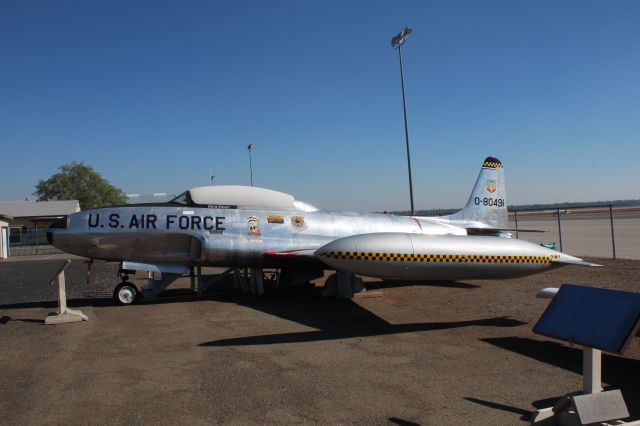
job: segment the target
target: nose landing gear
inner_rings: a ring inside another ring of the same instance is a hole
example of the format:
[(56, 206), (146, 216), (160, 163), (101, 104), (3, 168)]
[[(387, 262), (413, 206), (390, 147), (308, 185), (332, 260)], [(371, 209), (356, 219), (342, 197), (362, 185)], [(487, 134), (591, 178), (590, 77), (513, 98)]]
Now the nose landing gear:
[(113, 296), (115, 303), (119, 305), (129, 305), (134, 303), (138, 298), (139, 293), (137, 287), (132, 283), (128, 281), (130, 273), (135, 273), (135, 271), (120, 269), (118, 274), (122, 282), (114, 288)]

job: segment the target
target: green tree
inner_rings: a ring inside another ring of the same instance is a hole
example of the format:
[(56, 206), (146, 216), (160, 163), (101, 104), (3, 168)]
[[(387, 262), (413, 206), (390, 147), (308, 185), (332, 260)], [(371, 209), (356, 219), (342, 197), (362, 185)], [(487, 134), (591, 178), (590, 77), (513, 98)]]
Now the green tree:
[(38, 196), (38, 201), (57, 200), (78, 200), (82, 210), (105, 206), (125, 204), (127, 199), (123, 191), (113, 186), (91, 167), (82, 163), (72, 162), (59, 166), (59, 172), (53, 175), (48, 180), (39, 180), (34, 195)]

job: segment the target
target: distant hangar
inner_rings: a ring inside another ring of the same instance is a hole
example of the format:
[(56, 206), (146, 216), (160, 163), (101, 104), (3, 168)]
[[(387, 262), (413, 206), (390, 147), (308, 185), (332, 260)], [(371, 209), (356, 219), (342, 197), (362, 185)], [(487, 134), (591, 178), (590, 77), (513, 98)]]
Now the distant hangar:
[(46, 239), (46, 230), (53, 222), (67, 215), (80, 211), (80, 206), (78, 200), (68, 200), (66, 201), (32, 201), (0, 202), (0, 258), (5, 258), (10, 255), (33, 254), (40, 254), (37, 247), (49, 245)]

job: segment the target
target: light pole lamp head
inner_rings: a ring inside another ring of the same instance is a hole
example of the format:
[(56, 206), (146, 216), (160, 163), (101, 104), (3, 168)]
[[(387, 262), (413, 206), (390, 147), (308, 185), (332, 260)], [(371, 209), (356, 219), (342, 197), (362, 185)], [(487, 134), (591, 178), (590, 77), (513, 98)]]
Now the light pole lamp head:
[(392, 38), (391, 43), (392, 47), (395, 49), (399, 48), (405, 41), (408, 36), (412, 33), (412, 29), (408, 28), (410, 27), (405, 27), (405, 29), (400, 33), (394, 37)]

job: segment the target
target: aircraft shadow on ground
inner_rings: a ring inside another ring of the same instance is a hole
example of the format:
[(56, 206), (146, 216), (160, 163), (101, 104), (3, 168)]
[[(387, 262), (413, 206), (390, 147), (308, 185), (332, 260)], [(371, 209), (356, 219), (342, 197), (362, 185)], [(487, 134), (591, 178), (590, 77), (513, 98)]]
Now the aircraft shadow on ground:
[[(517, 320), (501, 317), (464, 321), (403, 324), (392, 324), (388, 322), (350, 300), (325, 299), (320, 296), (321, 289), (313, 286), (281, 289), (269, 289), (265, 297), (259, 297), (234, 290), (229, 290), (207, 295), (203, 298), (191, 297), (170, 297), (174, 295), (194, 294), (187, 289), (168, 290), (167, 296), (145, 301), (140, 305), (150, 305), (170, 303), (191, 303), (206, 300), (213, 300), (224, 303), (231, 303), (250, 308), (316, 329), (314, 331), (243, 337), (206, 342), (199, 346), (258, 345), (303, 342), (425, 331), (429, 331), (472, 326), (501, 327), (513, 327), (526, 324)], [(70, 308), (96, 307), (115, 307), (113, 300), (105, 297), (91, 298), (84, 297), (67, 300)], [(0, 305), (0, 309), (15, 309), (46, 308), (55, 310), (59, 307), (57, 301), (41, 301)], [(467, 289), (477, 287), (468, 284), (444, 282), (433, 282), (426, 285), (446, 286)], [(401, 281), (383, 281), (380, 288), (406, 284)], [(2, 324), (16, 320), (4, 317)], [(137, 305), (121, 307), (135, 310)], [(422, 283), (410, 283), (409, 285), (422, 285)]]
[[(572, 348), (560, 343), (552, 341), (541, 341), (527, 338), (515, 337), (503, 337), (501, 338), (486, 338), (481, 340), (488, 343), (506, 350), (523, 355), (577, 374), (582, 374), (582, 356), (583, 352), (581, 347)], [(621, 389), (632, 419), (640, 417), (640, 361), (619, 356), (602, 353), (602, 381), (610, 386), (605, 389)], [(538, 409), (553, 406), (560, 396), (532, 402), (532, 405)]]
[(526, 323), (505, 317), (499, 317), (473, 320), (449, 322), (434, 322), (403, 324), (392, 324), (350, 300), (338, 300), (288, 296), (276, 298), (259, 298), (230, 295), (215, 299), (221, 302), (232, 303), (247, 307), (316, 329), (312, 331), (250, 336), (216, 340), (202, 343), (198, 346), (270, 345), (274, 344), (307, 342), (414, 332), (439, 330), (473, 326), (498, 327), (516, 327)]
[(395, 417), (392, 417), (387, 419), (390, 423), (395, 425), (402, 426), (421, 426), (420, 424)]
[(371, 290), (395, 287), (419, 286), (434, 287), (441, 287), (459, 289), (473, 289), (480, 288), (480, 286), (456, 281), (417, 281), (395, 280), (383, 280), (381, 281), (374, 281), (364, 282), (363, 284), (367, 290)]

